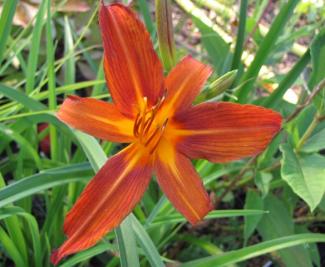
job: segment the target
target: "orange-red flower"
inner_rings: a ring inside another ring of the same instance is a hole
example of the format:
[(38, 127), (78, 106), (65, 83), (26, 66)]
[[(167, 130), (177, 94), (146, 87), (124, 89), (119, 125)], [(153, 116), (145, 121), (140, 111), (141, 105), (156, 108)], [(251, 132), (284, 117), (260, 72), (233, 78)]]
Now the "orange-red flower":
[(142, 23), (130, 9), (118, 3), (101, 7), (99, 17), (104, 47), (104, 68), (113, 103), (108, 103), (94, 99), (72, 96), (65, 100), (58, 114), (60, 119), (71, 126), (99, 138), (115, 142), (130, 143), (125, 149), (109, 159), (87, 186), (65, 219), (64, 231), (68, 238), (62, 246), (52, 254), (52, 263), (58, 263), (62, 257), (74, 253), (92, 246), (108, 232), (121, 223), (139, 201), (146, 189), (152, 174), (155, 173), (158, 183), (176, 209), (186, 217), (190, 223), (194, 224), (201, 220), (212, 208), (211, 202), (196, 171), (193, 167), (190, 158), (203, 158), (213, 162), (225, 162), (260, 153), (280, 129), (281, 117), (278, 113), (258, 106), (229, 103), (204, 103), (192, 107), (193, 101), (212, 72), (211, 68), (188, 56), (181, 60), (164, 79), (162, 66), (154, 50), (148, 33)]

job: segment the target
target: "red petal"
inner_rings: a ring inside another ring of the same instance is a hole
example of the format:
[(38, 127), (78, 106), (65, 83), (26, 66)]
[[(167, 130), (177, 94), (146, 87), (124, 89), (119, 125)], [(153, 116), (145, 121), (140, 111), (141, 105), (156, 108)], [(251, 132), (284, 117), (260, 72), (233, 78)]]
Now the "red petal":
[(190, 107), (192, 103), (202, 88), (204, 84), (212, 72), (212, 69), (208, 66), (194, 59), (190, 56), (187, 56), (176, 65), (169, 74), (166, 79), (165, 84), (167, 91), (166, 106), (164, 107), (165, 111), (163, 112), (173, 113), (177, 112), (178, 113), (185, 110)]
[(72, 127), (78, 129), (96, 137), (115, 142), (127, 143), (133, 141), (133, 121), (121, 114), (114, 105), (106, 102), (90, 98), (83, 98), (76, 96), (70, 96), (63, 103), (57, 115), (58, 115), (59, 119), (63, 121)]
[(205, 103), (198, 105), (183, 113), (178, 115), (175, 119), (176, 123), (180, 129), (174, 130), (173, 135), (178, 136), (178, 149), (191, 158), (204, 158), (214, 162), (224, 162), (239, 159), (244, 157), (256, 155), (265, 149), (275, 134), (280, 130), (282, 118), (280, 114), (269, 109), (252, 105), (243, 105), (231, 103)]
[(123, 219), (130, 213), (145, 191), (150, 180), (152, 168), (148, 157), (141, 152), (135, 145), (131, 145), (118, 154), (109, 159), (87, 186), (65, 219), (64, 230), (68, 238), (61, 247), (52, 254), (51, 260), (55, 265), (64, 257), (73, 253), (83, 250), (92, 246), (98, 241), (107, 233), (120, 224)]
[(109, 6), (101, 6), (99, 17), (101, 28), (105, 54), (105, 61), (104, 65), (106, 77), (111, 94), (114, 101), (123, 114), (134, 114), (138, 112), (139, 106), (141, 106), (143, 101), (143, 97), (147, 97), (149, 105), (154, 105), (162, 94), (163, 90), (163, 70), (160, 62), (153, 48), (150, 37), (143, 24), (134, 12), (130, 9), (120, 4), (113, 4)]
[(199, 176), (193, 167), (191, 162), (188, 158), (174, 150), (172, 146), (164, 140), (162, 140), (157, 153), (157, 159), (155, 163), (155, 167), (157, 174), (157, 180), (160, 186), (168, 198), (179, 212), (184, 215), (190, 223), (194, 224), (203, 219), (206, 214), (212, 209), (212, 205)]

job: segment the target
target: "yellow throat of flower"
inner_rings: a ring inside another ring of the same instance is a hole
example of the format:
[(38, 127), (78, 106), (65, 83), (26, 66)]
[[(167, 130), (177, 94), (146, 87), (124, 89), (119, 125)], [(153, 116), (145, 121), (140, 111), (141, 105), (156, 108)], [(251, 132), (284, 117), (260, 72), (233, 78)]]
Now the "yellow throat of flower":
[(161, 120), (157, 120), (157, 114), (159, 110), (162, 106), (166, 97), (166, 93), (158, 100), (157, 104), (151, 107), (148, 107), (148, 102), (147, 97), (143, 97), (143, 103), (140, 112), (138, 113), (134, 123), (133, 132), (134, 136), (138, 139), (139, 143), (148, 149), (150, 154), (154, 152), (158, 145), (162, 137), (168, 122), (168, 118)]

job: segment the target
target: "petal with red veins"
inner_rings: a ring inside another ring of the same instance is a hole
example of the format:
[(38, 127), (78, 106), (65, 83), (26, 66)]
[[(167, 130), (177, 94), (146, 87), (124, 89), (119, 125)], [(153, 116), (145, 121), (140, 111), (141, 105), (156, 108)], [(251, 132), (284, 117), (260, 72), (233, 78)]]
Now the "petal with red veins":
[(147, 187), (151, 177), (152, 168), (149, 157), (134, 144), (129, 146), (108, 160), (105, 164), (87, 186), (67, 216), (64, 223), (64, 231), (68, 238), (58, 250), (54, 251), (51, 257), (52, 263), (57, 264), (63, 257), (83, 250), (92, 246), (111, 230), (119, 225), (124, 218), (129, 214), (141, 198)]
[(115, 105), (102, 101), (90, 98), (83, 98), (76, 96), (69, 96), (61, 106), (57, 115), (59, 119), (72, 127), (99, 138), (115, 142), (128, 143), (133, 141), (133, 121), (120, 113)]
[(203, 219), (206, 214), (212, 209), (212, 205), (208, 195), (203, 186), (203, 184), (199, 176), (195, 170), (190, 160), (185, 156), (174, 149), (172, 145), (165, 140), (162, 140), (158, 148), (156, 158), (154, 164), (158, 182), (162, 190), (163, 190), (167, 197), (178, 211), (184, 215), (191, 224), (195, 224)]
[(164, 111), (170, 118), (170, 114), (179, 113), (185, 110), (191, 106), (194, 100), (199, 93), (205, 83), (212, 72), (211, 67), (200, 62), (196, 60), (190, 56), (187, 56), (180, 61), (171, 71), (166, 78), (165, 85), (167, 90), (167, 94), (165, 102)]
[(203, 158), (213, 162), (225, 162), (239, 159), (245, 157), (256, 155), (265, 149), (276, 133), (280, 130), (282, 118), (280, 114), (269, 109), (252, 105), (243, 105), (231, 103), (222, 102), (218, 103), (204, 103), (196, 106), (174, 118), (174, 123), (178, 129), (171, 130), (171, 134), (177, 139), (177, 148), (190, 158)]
[(149, 34), (141, 21), (133, 11), (129, 8), (120, 4), (114, 4), (107, 6), (101, 5), (99, 17), (104, 48), (104, 66), (105, 74), (109, 89), (112, 96), (113, 100), (123, 114), (131, 115), (137, 113), (138, 109), (142, 107), (143, 97), (147, 97), (148, 104), (152, 106), (155, 105), (158, 99), (163, 94), (163, 70), (159, 59), (154, 50)]

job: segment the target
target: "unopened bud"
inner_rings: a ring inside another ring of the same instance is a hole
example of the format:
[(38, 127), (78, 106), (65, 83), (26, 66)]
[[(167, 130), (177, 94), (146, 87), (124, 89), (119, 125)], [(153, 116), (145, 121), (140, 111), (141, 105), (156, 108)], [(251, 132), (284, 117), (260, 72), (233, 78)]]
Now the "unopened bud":
[(175, 64), (175, 48), (173, 30), (171, 8), (170, 0), (155, 0), (156, 8), (156, 14), (157, 32), (160, 52), (161, 56), (164, 66), (164, 67), (168, 72)]
[(201, 102), (210, 100), (220, 95), (230, 88), (230, 87), (233, 83), (235, 79), (237, 74), (237, 70), (231, 70), (233, 71), (228, 72), (211, 83), (209, 85), (198, 97), (195, 102), (195, 103), (199, 103)]

